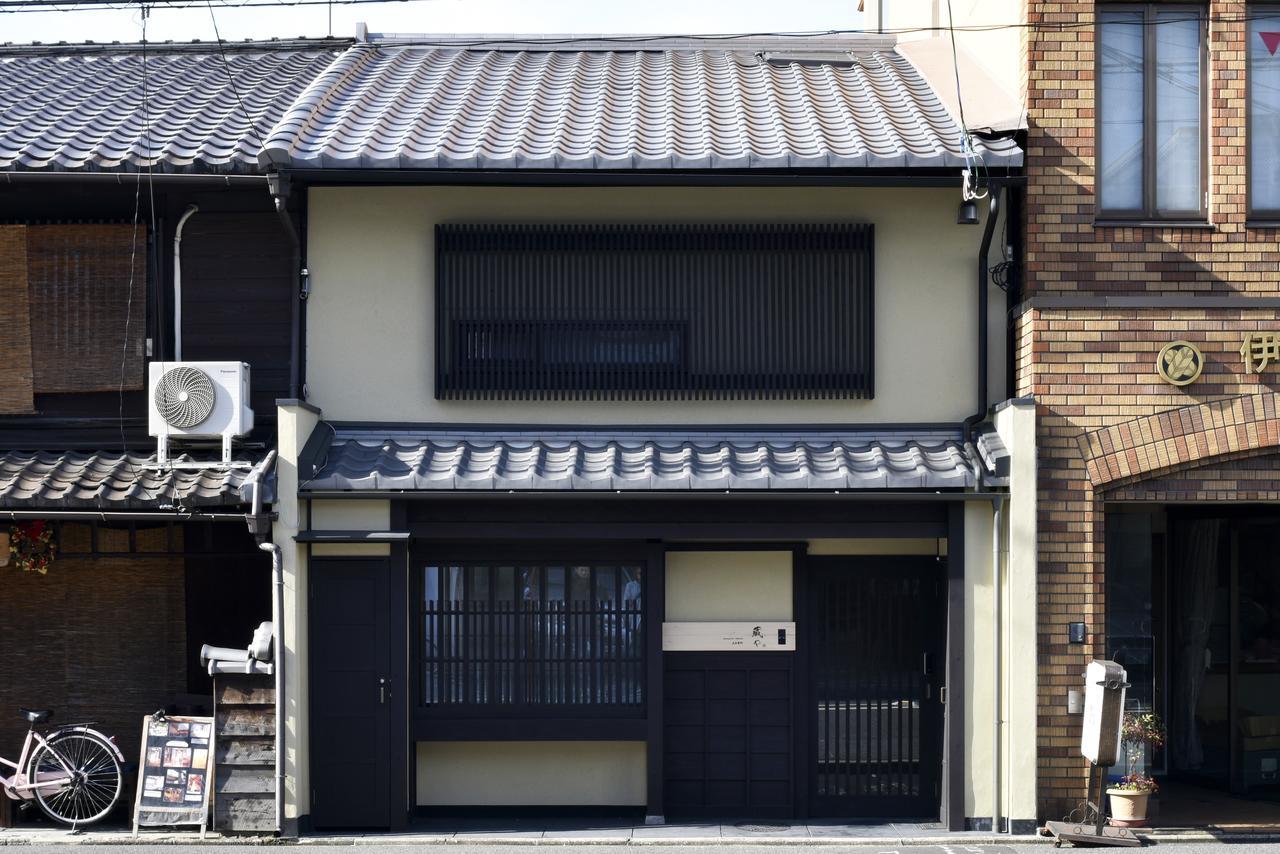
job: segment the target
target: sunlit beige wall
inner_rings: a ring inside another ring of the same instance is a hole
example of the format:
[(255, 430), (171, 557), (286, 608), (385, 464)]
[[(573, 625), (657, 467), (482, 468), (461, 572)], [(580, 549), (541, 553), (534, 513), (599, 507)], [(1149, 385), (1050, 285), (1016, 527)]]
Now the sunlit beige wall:
[[(367, 421), (591, 424), (957, 422), (976, 410), (974, 265), (982, 228), (955, 224), (959, 185), (943, 189), (787, 188), (620, 188), (322, 187), (309, 190), (308, 261), (312, 291), (308, 301), (307, 378), (309, 401), (323, 408), (326, 419)], [(439, 401), (433, 396), (433, 226), (469, 222), (712, 222), (716, 223), (867, 222), (875, 224), (876, 397), (872, 400), (630, 402), (626, 401)], [(1001, 357), (991, 359), (992, 399), (1003, 384), (1003, 333), (990, 336)], [(993, 300), (994, 329), (1003, 330), (999, 300)]]
[(792, 555), (790, 551), (675, 551), (667, 553), (665, 583), (666, 591), (665, 615), (668, 622), (761, 621), (789, 621), (793, 620)]

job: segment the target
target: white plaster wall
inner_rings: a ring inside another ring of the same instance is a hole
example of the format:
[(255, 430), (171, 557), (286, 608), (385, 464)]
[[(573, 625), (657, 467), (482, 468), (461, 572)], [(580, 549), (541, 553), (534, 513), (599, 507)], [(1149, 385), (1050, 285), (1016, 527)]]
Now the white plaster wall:
[(417, 746), (417, 804), (434, 806), (529, 805), (605, 806), (637, 806), (646, 804), (646, 746), (644, 742), (617, 741), (555, 741), (551, 742), (420, 742)]
[(278, 410), (277, 433), (277, 493), (279, 497), (274, 507), (278, 517), (272, 528), (273, 542), (281, 548), (284, 581), (282, 626), (285, 666), (284, 751), (283, 763), (285, 778), (285, 820), (294, 821), (309, 812), (309, 782), (307, 682), (307, 564), (305, 547), (293, 539), (303, 526), (300, 503), (297, 498), (298, 475), (296, 462), (300, 451), (318, 421), (318, 415), (303, 407), (282, 405)]
[[(975, 262), (981, 229), (955, 224), (958, 189), (774, 188), (497, 188), (475, 187), (325, 187), (309, 189), (308, 248), (312, 293), (308, 303), (308, 398), (334, 420), (483, 423), (626, 424), (711, 424), (897, 422), (957, 422), (976, 409), (974, 376)], [(871, 401), (438, 401), (433, 391), (433, 225), (466, 222), (873, 222), (876, 230), (876, 397)], [(994, 334), (991, 345), (1003, 355), (1003, 334)], [(1000, 306), (992, 306), (998, 330), (1003, 330)]]
[(760, 621), (793, 621), (792, 556), (791, 551), (677, 551), (667, 553), (665, 584), (666, 591), (665, 618), (667, 622)]
[[(390, 502), (382, 500), (316, 500), (311, 501), (311, 524), (313, 530), (353, 530), (384, 531), (390, 528)], [(312, 554), (318, 556), (385, 556), (390, 554), (390, 545), (386, 543), (327, 543), (312, 545)]]
[(1004, 738), (1002, 764), (1005, 798), (1004, 814), (1016, 820), (1035, 820), (1037, 813), (1036, 790), (1037, 768), (1037, 585), (1037, 482), (1036, 413), (1033, 401), (1014, 402), (996, 414), (995, 425), (1011, 454), (1010, 484), (1005, 536), (1007, 549), (1003, 579), (1003, 696)]
[[(1024, 29), (1020, 25), (1026, 21), (1026, 0), (951, 0), (951, 12), (954, 16), (957, 45), (966, 50), (1000, 80), (1007, 81), (1011, 90), (1021, 93), (1026, 77), (1023, 62), (1023, 45)], [(887, 31), (897, 31), (899, 40), (908, 41), (931, 38), (950, 39), (950, 33), (945, 30), (949, 21), (947, 0), (866, 0), (865, 27), (872, 30), (882, 28)], [(935, 85), (940, 85), (945, 81), (934, 81)]]

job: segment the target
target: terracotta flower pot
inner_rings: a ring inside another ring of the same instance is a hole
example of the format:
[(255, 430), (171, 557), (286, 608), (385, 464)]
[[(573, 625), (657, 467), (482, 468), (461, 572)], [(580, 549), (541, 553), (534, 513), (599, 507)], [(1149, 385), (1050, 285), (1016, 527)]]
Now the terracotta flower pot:
[(1128, 827), (1138, 827), (1145, 826), (1147, 822), (1147, 808), (1151, 792), (1120, 789), (1108, 789), (1106, 793), (1110, 796), (1111, 816), (1110, 823), (1115, 826)]

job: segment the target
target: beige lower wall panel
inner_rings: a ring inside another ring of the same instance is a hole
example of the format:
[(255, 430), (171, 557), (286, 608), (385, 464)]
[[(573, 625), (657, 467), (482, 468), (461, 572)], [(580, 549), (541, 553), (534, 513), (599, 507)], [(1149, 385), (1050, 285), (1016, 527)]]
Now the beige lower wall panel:
[(347, 556), (351, 557), (360, 556), (386, 556), (390, 554), (390, 544), (384, 543), (319, 543), (311, 546), (313, 556)]
[(646, 801), (646, 743), (624, 741), (470, 742), (421, 742), (417, 744), (417, 805), (425, 806), (643, 806)]
[(788, 551), (671, 551), (666, 554), (666, 620), (670, 622), (747, 621), (753, 620), (785, 622), (793, 621), (792, 582), (792, 553)]

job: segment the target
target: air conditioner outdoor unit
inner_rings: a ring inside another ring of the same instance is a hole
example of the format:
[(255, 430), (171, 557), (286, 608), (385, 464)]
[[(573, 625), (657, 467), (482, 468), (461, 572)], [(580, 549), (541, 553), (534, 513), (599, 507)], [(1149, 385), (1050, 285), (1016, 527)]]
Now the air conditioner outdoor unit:
[(222, 464), (231, 465), (232, 438), (246, 436), (254, 426), (254, 411), (249, 407), (250, 365), (242, 362), (152, 362), (149, 366), (148, 398), (149, 404), (149, 433), (157, 439), (157, 464), (169, 466), (169, 444), (171, 439), (221, 439)]

